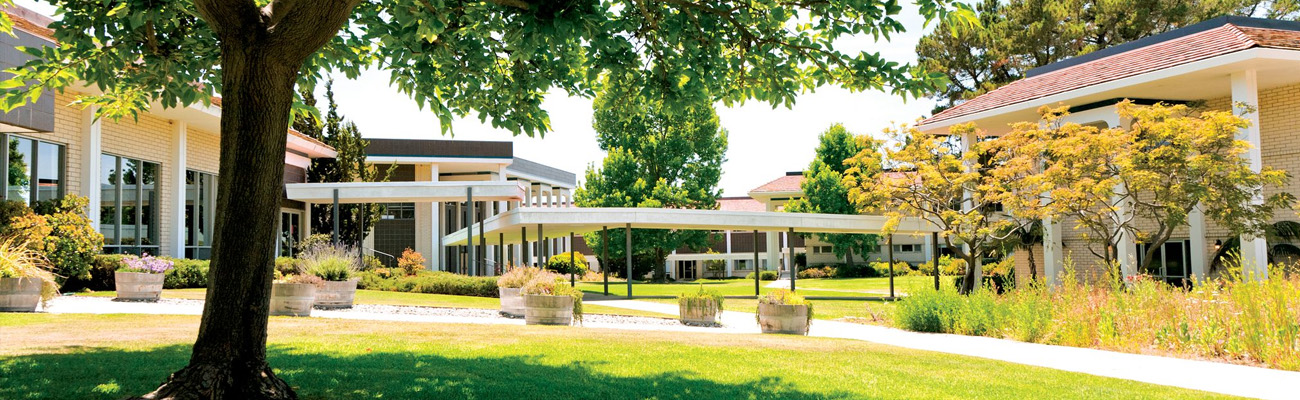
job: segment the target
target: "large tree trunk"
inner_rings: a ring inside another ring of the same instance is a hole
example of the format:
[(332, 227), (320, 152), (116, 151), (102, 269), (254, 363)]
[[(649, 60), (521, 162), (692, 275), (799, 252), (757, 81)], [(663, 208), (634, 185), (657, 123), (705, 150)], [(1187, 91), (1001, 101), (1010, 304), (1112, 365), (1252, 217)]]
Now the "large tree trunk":
[(222, 46), (223, 102), (221, 125), (221, 150), (217, 214), (208, 288), (200, 330), (188, 366), (172, 374), (164, 384), (144, 398), (211, 399), (293, 399), (297, 396), (289, 385), (274, 374), (266, 361), (267, 324), (279, 207), (282, 195), (283, 161), (290, 112), (299, 65), (287, 65), (283, 59), (259, 46), (225, 41)]

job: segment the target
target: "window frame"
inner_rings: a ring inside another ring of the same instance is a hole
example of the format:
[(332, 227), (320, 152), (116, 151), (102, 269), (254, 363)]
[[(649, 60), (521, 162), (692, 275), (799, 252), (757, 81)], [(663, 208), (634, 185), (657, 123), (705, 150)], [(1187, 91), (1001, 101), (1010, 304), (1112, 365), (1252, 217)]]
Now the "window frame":
[[(99, 157), (112, 157), (115, 163), (113, 167), (117, 175), (113, 183), (114, 187), (113, 205), (114, 209), (114, 243), (110, 243), (106, 240), (103, 247), (105, 254), (144, 254), (149, 249), (151, 254), (159, 254), (162, 246), (161, 240), (148, 245), (141, 244), (144, 238), (140, 235), (147, 232), (144, 228), (145, 182), (147, 165), (152, 165), (154, 177), (153, 190), (157, 204), (151, 204), (150, 223), (161, 226), (161, 185), (162, 163), (144, 159), (120, 155), (108, 152), (102, 152)], [(133, 235), (135, 243), (130, 245), (123, 244), (124, 194), (127, 183), (122, 169), (128, 160), (138, 162), (138, 169), (134, 185), (135, 204), (133, 208), (135, 233)], [(96, 180), (102, 179), (105, 165), (100, 164), (101, 171), (96, 176)], [(99, 207), (101, 219), (105, 200), (101, 197)], [(161, 239), (161, 229), (155, 229)]]
[[(28, 194), (27, 204), (30, 207), (41, 201), (39, 185), (40, 179), (40, 144), (49, 144), (57, 147), (59, 160), (55, 164), (58, 170), (57, 174), (59, 183), (56, 194), (53, 200), (62, 199), (67, 195), (67, 144), (10, 133), (2, 133), (0, 137), (4, 144), (0, 149), (0, 158), (5, 164), (7, 169), (10, 154), (9, 141), (15, 138), (25, 139), (32, 142), (29, 150), (30, 159), (26, 162), (30, 165)], [(0, 177), (0, 197), (7, 201), (14, 200), (9, 198), (9, 178), (8, 173), (2, 173)]]

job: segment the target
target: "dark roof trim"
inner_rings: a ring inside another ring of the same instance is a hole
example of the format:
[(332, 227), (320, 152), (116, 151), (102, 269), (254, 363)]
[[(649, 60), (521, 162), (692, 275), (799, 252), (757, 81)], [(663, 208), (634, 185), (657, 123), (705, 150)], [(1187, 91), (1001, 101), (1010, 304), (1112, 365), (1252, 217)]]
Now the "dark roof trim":
[(376, 138), (367, 140), (369, 144), (366, 150), (368, 156), (422, 157), (473, 158), (498, 158), (507, 159), (513, 157), (513, 142), (507, 142), (412, 139), (392, 139)]
[(1221, 16), (1181, 28), (1118, 45), (1032, 69), (1026, 72), (1026, 78), (1048, 73), (1114, 55), (1166, 41), (1191, 35), (1229, 24), (1244, 27), (1296, 31), (1300, 31), (1300, 21), (1287, 21), (1271, 19), (1231, 16)]
[(1111, 98), (1113, 99), (1104, 100), (1070, 107), (1069, 112), (1074, 113), (1115, 105), (1125, 100), (1128, 100), (1137, 105), (1149, 106), (1157, 104), (1180, 105), (1189, 103), (1187, 101), (1177, 100), (1154, 99), (1132, 98)]

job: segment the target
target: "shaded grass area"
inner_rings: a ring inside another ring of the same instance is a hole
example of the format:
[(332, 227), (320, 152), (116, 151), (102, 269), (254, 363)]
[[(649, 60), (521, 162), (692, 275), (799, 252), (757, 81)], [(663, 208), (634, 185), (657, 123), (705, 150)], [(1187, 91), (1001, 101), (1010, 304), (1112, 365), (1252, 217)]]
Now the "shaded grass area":
[[(484, 297), (381, 291), (367, 290), (358, 290), (355, 299), (356, 304), (441, 307), (458, 308), (498, 309), (500, 305), (499, 299)], [(590, 314), (605, 314), (673, 318), (678, 316), (652, 312), (597, 305), (589, 305), (584, 307), (584, 312)], [(170, 289), (164, 290), (162, 296), (166, 298), (204, 300), (206, 289)], [(115, 297), (117, 293), (110, 291), (76, 293), (80, 296)]]
[[(1226, 398), (1207, 393), (988, 360), (898, 348), (855, 341), (776, 335), (685, 335), (669, 332), (640, 332), (633, 336), (621, 331), (576, 328), (403, 323), (273, 317), (269, 334), (269, 362), (305, 399), (422, 398), (495, 399), (681, 399), (968, 398)], [(0, 326), (8, 339), (0, 349), (0, 398), (60, 399), (65, 398), (112, 399), (149, 392), (170, 373), (185, 364), (198, 322), (197, 316), (0, 314)]]

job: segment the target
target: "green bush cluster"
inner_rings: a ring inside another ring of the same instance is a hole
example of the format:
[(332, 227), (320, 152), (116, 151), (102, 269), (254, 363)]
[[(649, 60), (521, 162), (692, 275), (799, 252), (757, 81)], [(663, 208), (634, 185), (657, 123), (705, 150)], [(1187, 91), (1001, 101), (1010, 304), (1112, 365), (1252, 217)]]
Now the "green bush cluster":
[[(64, 292), (73, 292), (86, 290), (97, 291), (110, 291), (115, 290), (115, 273), (122, 264), (123, 259), (129, 255), (111, 254), (103, 254), (92, 257), (86, 277), (71, 279), (64, 283), (60, 290)], [(164, 289), (203, 288), (207, 287), (209, 264), (209, 260), (200, 260), (169, 258), (163, 258), (174, 263), (174, 268), (165, 273), (164, 282)]]
[(164, 289), (170, 289), (195, 288), (206, 288), (208, 283), (209, 260), (173, 259), (168, 258), (174, 263), (174, 268), (165, 273), (164, 282)]
[[(779, 274), (775, 271), (761, 271), (759, 279), (763, 281), (774, 281), (779, 278)], [(750, 280), (754, 279), (754, 272), (750, 272), (745, 278)]]
[[(586, 274), (588, 270), (587, 260), (584, 255), (578, 252), (572, 252), (570, 253), (557, 254), (550, 257), (547, 262), (546, 269), (562, 275), (574, 274), (580, 276)], [(573, 262), (569, 262), (572, 258)]]
[(374, 271), (366, 271), (357, 273), (359, 280), (358, 289), (437, 294), (474, 296), (483, 297), (498, 297), (497, 277), (475, 277), (439, 271), (421, 271), (412, 276), (394, 276), (386, 277)]
[(829, 266), (824, 266), (817, 268), (809, 268), (800, 270), (797, 277), (800, 279), (806, 279), (823, 278), (834, 277), (836, 273), (836, 268)]

